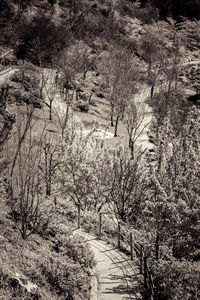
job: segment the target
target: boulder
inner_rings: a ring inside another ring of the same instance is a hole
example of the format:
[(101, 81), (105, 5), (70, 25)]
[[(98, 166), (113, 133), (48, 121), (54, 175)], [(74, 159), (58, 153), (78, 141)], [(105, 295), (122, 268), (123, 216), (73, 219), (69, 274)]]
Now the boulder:
[(27, 278), (27, 277), (22, 274), (20, 274), (16, 272), (15, 274), (11, 274), (11, 278), (14, 280), (30, 294), (33, 295), (37, 295), (38, 293), (38, 287), (37, 285), (30, 282)]

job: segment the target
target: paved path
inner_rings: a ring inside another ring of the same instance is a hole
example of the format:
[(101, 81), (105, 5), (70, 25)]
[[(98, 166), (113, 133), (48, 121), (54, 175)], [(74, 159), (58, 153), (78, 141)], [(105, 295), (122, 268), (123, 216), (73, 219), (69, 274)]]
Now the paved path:
[(4, 83), (6, 83), (6, 82), (12, 74), (13, 74), (20, 69), (17, 68), (8, 68), (0, 72), (0, 85)]
[(79, 234), (84, 237), (94, 253), (97, 263), (95, 269), (95, 274), (97, 281), (97, 283), (93, 279), (91, 298), (90, 300), (141, 300), (142, 298), (139, 289), (139, 276), (140, 278), (138, 263), (136, 257), (133, 261), (126, 255), (120, 251), (116, 248), (95, 237), (85, 233), (78, 231)]

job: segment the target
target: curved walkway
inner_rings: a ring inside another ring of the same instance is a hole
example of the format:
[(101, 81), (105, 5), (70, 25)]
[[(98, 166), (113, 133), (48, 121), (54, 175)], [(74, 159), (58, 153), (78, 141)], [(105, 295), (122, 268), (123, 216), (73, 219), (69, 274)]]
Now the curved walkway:
[(141, 300), (142, 298), (139, 289), (139, 279), (140, 275), (139, 270), (137, 259), (132, 260), (126, 255), (120, 251), (116, 248), (93, 236), (80, 231), (77, 232), (84, 238), (86, 242), (90, 245), (95, 257), (97, 263), (93, 275), (91, 296), (90, 300)]
[(6, 82), (12, 74), (13, 74), (20, 69), (16, 68), (12, 68), (10, 67), (2, 71), (0, 71), (0, 85)]

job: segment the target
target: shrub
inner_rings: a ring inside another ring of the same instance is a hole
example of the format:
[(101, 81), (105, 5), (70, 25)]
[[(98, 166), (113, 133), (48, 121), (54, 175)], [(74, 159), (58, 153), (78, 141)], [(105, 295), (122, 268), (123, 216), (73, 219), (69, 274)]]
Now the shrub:
[(169, 260), (160, 260), (154, 264), (153, 269), (154, 277), (154, 281), (158, 289), (158, 299), (163, 300), (179, 299), (184, 300), (195, 300), (199, 299), (200, 295), (200, 271), (198, 267), (197, 263), (193, 263), (190, 261), (179, 261), (173, 258)]
[(91, 251), (89, 247), (85, 242), (83, 244), (83, 238), (82, 238), (78, 235), (74, 236), (70, 236), (66, 234), (61, 234), (63, 235), (57, 235), (56, 238), (56, 246), (57, 252), (62, 253), (62, 255), (69, 257), (70, 259), (74, 261), (74, 263), (79, 263), (85, 270), (89, 268), (93, 268), (95, 264), (93, 251)]
[(82, 299), (89, 299), (89, 287), (88, 283), (89, 279), (89, 276), (79, 263), (75, 263), (73, 260), (68, 258), (68, 257), (61, 254), (56, 254), (54, 253), (39, 265), (42, 273), (46, 278), (51, 287), (56, 291), (57, 295), (64, 297), (64, 299), (72, 300), (77, 298), (74, 298), (78, 296)]
[[(70, 37), (65, 25), (55, 25), (52, 19), (46, 14), (41, 13), (34, 16), (31, 20), (25, 19), (21, 19), (21, 23), (19, 25), (20, 39), (20, 43), (17, 45), (15, 53), (17, 57), (23, 59), (27, 59), (33, 63), (37, 65), (41, 66), (41, 64), (51, 63), (56, 56), (57, 56), (58, 52), (64, 48), (66, 41), (69, 41)], [(48, 10), (49, 3), (43, 3), (41, 7)], [(51, 46), (54, 45), (54, 47)]]
[(23, 102), (27, 104), (33, 104), (33, 106), (40, 108), (42, 106), (39, 99), (39, 78), (36, 72), (32, 70), (25, 70), (21, 72), (20, 71), (15, 73), (11, 76), (11, 81), (9, 93), (9, 100), (11, 103), (16, 102), (21, 105)]

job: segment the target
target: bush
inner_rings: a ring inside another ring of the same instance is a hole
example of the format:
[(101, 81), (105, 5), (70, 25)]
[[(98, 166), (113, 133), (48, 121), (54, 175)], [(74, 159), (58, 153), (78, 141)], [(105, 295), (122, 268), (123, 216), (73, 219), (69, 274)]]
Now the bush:
[[(26, 19), (22, 19), (18, 30), (21, 34), (20, 39), (20, 43), (17, 45), (15, 53), (17, 57), (23, 59), (27, 59), (33, 63), (39, 66), (44, 65), (47, 63), (51, 63), (58, 54), (58, 52), (64, 48), (66, 41), (69, 41), (70, 37), (68, 30), (65, 25), (55, 25), (50, 17), (43, 13), (37, 15), (31, 20)], [(43, 3), (43, 9), (48, 9), (48, 3)], [(54, 47), (51, 46), (54, 45)]]
[(29, 70), (25, 70), (21, 72), (20, 71), (15, 73), (11, 76), (11, 81), (9, 93), (9, 99), (10, 103), (17, 102), (17, 104), (23, 104), (23, 102), (27, 104), (34, 104), (32, 105), (38, 108), (41, 108), (42, 106), (39, 99), (39, 78), (36, 72), (37, 71)]
[(173, 258), (166, 261), (161, 259), (153, 265), (153, 269), (154, 277), (154, 281), (158, 289), (158, 300), (170, 300), (174, 299), (189, 300), (195, 300), (200, 299), (200, 271), (197, 263), (193, 263), (189, 261), (183, 260), (185, 261), (179, 261)]
[(61, 234), (63, 235), (58, 235), (56, 236), (55, 249), (56, 249), (58, 253), (63, 253), (61, 254), (68, 257), (76, 263), (80, 264), (83, 268), (85, 270), (90, 269), (88, 268), (93, 268), (95, 264), (93, 251), (91, 251), (89, 247), (83, 240), (79, 235), (74, 236), (70, 236), (67, 234)]
[(84, 270), (80, 264), (75, 262), (67, 256), (60, 254), (54, 253), (39, 265), (42, 273), (45, 277), (48, 283), (54, 289), (58, 295), (70, 300), (77, 299), (77, 295), (82, 299), (89, 299), (89, 286), (88, 282), (90, 281), (89, 275), (86, 270)]

